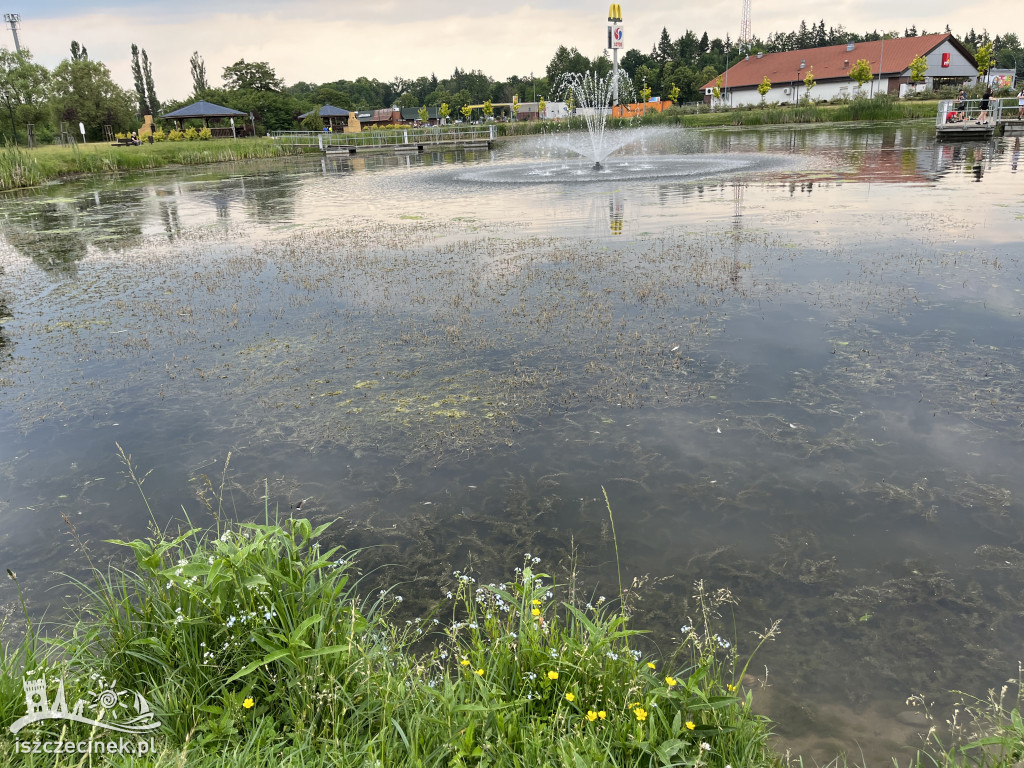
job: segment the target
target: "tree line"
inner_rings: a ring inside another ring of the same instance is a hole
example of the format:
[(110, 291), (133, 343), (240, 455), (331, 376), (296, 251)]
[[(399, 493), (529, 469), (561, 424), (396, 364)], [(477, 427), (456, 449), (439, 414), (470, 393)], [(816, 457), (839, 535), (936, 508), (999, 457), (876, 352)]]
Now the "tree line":
[[(456, 68), (450, 77), (423, 76), (413, 79), (397, 77), (387, 81), (361, 77), (318, 84), (302, 81), (287, 86), (269, 63), (240, 60), (222, 69), (219, 86), (211, 86), (204, 59), (197, 50), (188, 61), (193, 87), (187, 100), (159, 101), (147, 52), (132, 42), (129, 51), (134, 93), (114, 83), (107, 65), (91, 59), (85, 46), (72, 40), (68, 57), (51, 70), (34, 62), (31, 52), (0, 49), (0, 129), (8, 141), (24, 144), (31, 125), (37, 143), (50, 143), (64, 123), (77, 137), (79, 122), (85, 126), (87, 140), (102, 140), (104, 125), (119, 133), (139, 127), (144, 115), (159, 116), (200, 98), (250, 114), (258, 132), (295, 128), (297, 116), (325, 103), (355, 111), (394, 106), (415, 107), (447, 105), (452, 115), (468, 104), (522, 102), (559, 98), (558, 85), (567, 73), (610, 72), (612, 65), (608, 50), (589, 57), (574, 48), (559, 45), (543, 72), (525, 73), (497, 81), (478, 70)], [(635, 84), (635, 90), (683, 102), (703, 99), (702, 87), (747, 53), (775, 52), (929, 33), (913, 26), (906, 29), (858, 34), (819, 21), (790, 32), (774, 32), (763, 39), (755, 37), (744, 44), (688, 30), (675, 39), (665, 27), (648, 54), (637, 48), (626, 50), (619, 63)], [(970, 52), (983, 54), (994, 65), (1024, 73), (1024, 51), (1017, 33), (993, 36), (971, 29), (959, 39)]]

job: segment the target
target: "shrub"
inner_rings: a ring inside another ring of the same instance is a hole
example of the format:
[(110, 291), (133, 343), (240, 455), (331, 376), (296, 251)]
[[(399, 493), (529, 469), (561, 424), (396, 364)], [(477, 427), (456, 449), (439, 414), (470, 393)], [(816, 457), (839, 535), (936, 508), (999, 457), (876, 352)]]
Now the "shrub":
[(198, 139), (199, 135), (198, 131), (194, 127), (190, 126), (184, 132), (184, 139), (188, 141), (194, 141)]
[(167, 136), (162, 129), (158, 129), (152, 133), (154, 142), (161, 142), (167, 140)]
[(175, 142), (179, 142), (184, 140), (184, 134), (181, 130), (172, 129), (169, 133), (167, 137), (169, 141)]
[(198, 134), (198, 140), (208, 140), (212, 139), (212, 131), (207, 127), (203, 127)]

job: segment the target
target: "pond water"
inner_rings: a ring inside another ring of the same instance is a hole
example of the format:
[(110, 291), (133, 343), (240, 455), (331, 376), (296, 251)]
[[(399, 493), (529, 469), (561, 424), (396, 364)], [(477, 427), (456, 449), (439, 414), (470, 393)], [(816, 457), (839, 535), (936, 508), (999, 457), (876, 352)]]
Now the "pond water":
[[(720, 628), (749, 652), (755, 632), (779, 618), (782, 632), (750, 665), (756, 700), (777, 720), (781, 746), (822, 761), (841, 751), (879, 761), (921, 744), (905, 698), (916, 691), (940, 702), (951, 688), (980, 694), (1016, 674), (1024, 625), (1024, 435), (1022, 249), (1024, 177), (1015, 140), (937, 145), (929, 123), (848, 127), (650, 132), (597, 173), (564, 151), (559, 136), (509, 140), (493, 151), (297, 160), (76, 182), (0, 200), (0, 564), (17, 572), (33, 611), (55, 610), (69, 590), (55, 589), (86, 566), (75, 537), (103, 555), (105, 539), (144, 535), (151, 520), (116, 455), (118, 443), (148, 475), (145, 486), (157, 520), (204, 519), (204, 501), (223, 485), (225, 509), (238, 518), (262, 517), (266, 487), (271, 506), (337, 522), (332, 535), (349, 546), (369, 546), (365, 560), (401, 589), (412, 612), (426, 612), (467, 565), (488, 577), (506, 578), (528, 551), (563, 578), (569, 557), (600, 594), (616, 594), (615, 553), (601, 486), (611, 499), (625, 579), (638, 578), (638, 622), (664, 652), (690, 621), (694, 580), (730, 589), (740, 603)], [(17, 603), (12, 582), (2, 581), (0, 603), (8, 614)]]

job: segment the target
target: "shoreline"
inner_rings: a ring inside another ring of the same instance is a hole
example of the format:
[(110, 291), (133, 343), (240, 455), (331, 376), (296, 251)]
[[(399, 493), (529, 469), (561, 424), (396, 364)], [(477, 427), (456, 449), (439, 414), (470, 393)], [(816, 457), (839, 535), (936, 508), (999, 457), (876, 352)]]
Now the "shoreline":
[[(133, 147), (116, 147), (105, 144), (89, 144), (70, 148), (51, 146), (29, 149), (10, 145), (0, 152), (0, 192), (22, 191), (77, 180), (94, 175), (107, 176), (118, 173), (298, 156), (319, 153), (318, 148), (287, 145), (261, 138), (183, 142), (164, 142)], [(867, 104), (773, 106), (705, 113), (670, 110), (645, 116), (639, 120), (608, 120), (609, 127), (642, 126), (677, 126), (687, 128), (756, 127), (772, 125), (806, 125), (877, 121), (912, 121), (926, 119), (934, 114), (935, 102), (888, 102), (864, 100)], [(542, 134), (551, 130), (551, 122), (498, 124), (498, 139)], [(582, 126), (582, 119), (558, 124), (572, 130)]]

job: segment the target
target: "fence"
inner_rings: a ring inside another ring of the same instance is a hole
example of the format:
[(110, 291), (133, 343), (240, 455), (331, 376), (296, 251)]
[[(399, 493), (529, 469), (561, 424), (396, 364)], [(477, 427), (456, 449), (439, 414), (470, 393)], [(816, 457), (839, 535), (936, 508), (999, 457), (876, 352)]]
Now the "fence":
[(287, 145), (331, 147), (383, 148), (414, 144), (457, 144), (488, 141), (494, 140), (496, 136), (495, 126), (491, 125), (483, 126), (437, 126), (418, 128), (401, 128), (383, 131), (366, 131), (347, 133), (338, 133), (310, 131), (277, 131), (270, 133), (273, 139)]
[[(982, 112), (981, 105), (981, 99), (971, 99), (962, 103), (956, 100), (946, 100), (940, 101), (936, 119), (936, 126), (940, 127), (958, 123), (976, 123)], [(990, 98), (985, 123), (995, 125), (1000, 121), (1005, 101), (1007, 106), (1016, 106), (1016, 99)]]

